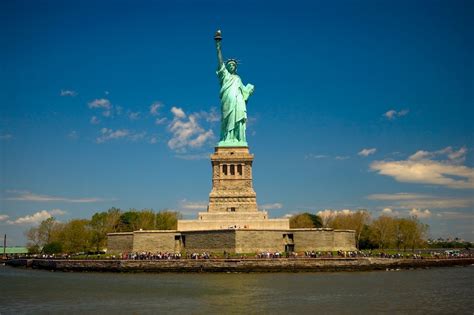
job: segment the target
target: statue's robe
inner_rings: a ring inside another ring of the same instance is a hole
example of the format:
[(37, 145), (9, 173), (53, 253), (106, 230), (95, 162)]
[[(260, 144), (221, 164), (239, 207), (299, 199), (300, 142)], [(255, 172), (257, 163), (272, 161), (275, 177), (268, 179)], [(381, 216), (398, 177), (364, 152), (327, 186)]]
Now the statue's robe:
[(247, 117), (246, 106), (246, 102), (251, 93), (251, 85), (244, 86), (240, 78), (237, 74), (231, 74), (223, 64), (217, 72), (221, 87), (220, 91), (221, 109), (222, 116), (221, 121), (221, 141), (230, 142), (236, 141), (241, 142), (245, 142), (245, 128)]

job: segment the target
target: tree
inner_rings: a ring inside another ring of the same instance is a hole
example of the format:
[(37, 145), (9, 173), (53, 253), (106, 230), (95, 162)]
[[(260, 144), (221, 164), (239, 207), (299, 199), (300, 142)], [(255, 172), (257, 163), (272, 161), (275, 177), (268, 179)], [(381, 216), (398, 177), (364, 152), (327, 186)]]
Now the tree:
[(122, 232), (130, 232), (135, 231), (139, 229), (139, 215), (137, 211), (133, 209), (130, 210), (120, 215), (119, 222), (119, 231)]
[(122, 212), (119, 208), (111, 207), (107, 212), (107, 217), (106, 219), (105, 226), (107, 233), (115, 232), (119, 231), (120, 215), (121, 217)]
[(315, 228), (321, 228), (323, 226), (321, 217), (317, 215), (309, 213), (304, 213), (306, 214), (310, 217), (312, 221)]
[(101, 212), (99, 213), (95, 213), (92, 217), (89, 223), (91, 230), (91, 246), (97, 251), (98, 251), (105, 247), (107, 232), (107, 220), (108, 216), (107, 212)]
[(42, 252), (46, 254), (58, 254), (63, 252), (62, 243), (60, 242), (55, 241), (47, 244), (44, 246)]
[(314, 228), (316, 227), (312, 218), (309, 213), (302, 213), (294, 215), (290, 218), (290, 228)]
[(332, 219), (328, 221), (328, 226), (335, 229), (344, 229), (355, 230), (357, 248), (361, 248), (359, 243), (364, 226), (368, 223), (370, 219), (370, 215), (367, 210), (359, 210), (354, 212), (343, 212), (335, 214)]
[(165, 210), (158, 212), (156, 215), (156, 229), (163, 230), (176, 230), (177, 228), (177, 223), (178, 219), (181, 219), (181, 216), (179, 212), (172, 211), (166, 210)]
[(62, 238), (62, 243), (64, 252), (71, 253), (86, 252), (91, 249), (91, 231), (89, 221), (85, 219), (75, 219), (68, 222), (65, 226), (61, 234)]
[(374, 243), (372, 239), (371, 238), (371, 229), (369, 225), (367, 224), (366, 223), (362, 229), (358, 243), (358, 249), (374, 249), (378, 247), (378, 244)]
[(395, 236), (396, 226), (396, 222), (394, 218), (384, 215), (382, 215), (372, 222), (371, 227), (370, 239), (382, 249), (389, 247), (393, 243)]
[(152, 230), (156, 228), (156, 214), (151, 210), (143, 210), (139, 212), (138, 223), (138, 228), (141, 229), (148, 230)]
[(428, 229), (428, 225), (421, 223), (416, 217), (406, 218), (397, 219), (397, 239), (397, 248), (403, 247), (405, 252), (407, 248), (411, 248), (413, 252), (415, 248), (421, 246), (424, 242), (424, 238)]
[(113, 207), (106, 212), (99, 212), (94, 214), (91, 219), (89, 224), (91, 229), (91, 246), (97, 251), (99, 251), (106, 247), (107, 233), (117, 232), (119, 229), (120, 218), (121, 214), (121, 210)]
[(41, 248), (45, 245), (54, 241), (58, 239), (60, 232), (62, 228), (62, 224), (56, 221), (55, 217), (51, 217), (42, 221), (39, 226), (30, 228), (26, 233), (26, 236), (29, 242), (28, 242), (27, 246), (32, 249), (35, 248)]

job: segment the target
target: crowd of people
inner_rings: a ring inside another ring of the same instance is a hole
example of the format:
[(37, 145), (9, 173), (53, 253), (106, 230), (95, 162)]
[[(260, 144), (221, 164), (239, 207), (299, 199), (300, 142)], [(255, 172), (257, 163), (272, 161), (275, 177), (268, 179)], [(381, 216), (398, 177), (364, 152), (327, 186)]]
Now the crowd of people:
[(257, 259), (302, 258), (362, 258), (367, 257), (397, 259), (424, 259), (428, 258), (437, 259), (462, 258), (469, 258), (474, 257), (474, 253), (468, 249), (463, 250), (420, 251), (414, 252), (390, 252), (366, 250), (362, 251), (344, 251), (340, 250), (336, 252), (330, 251), (306, 251), (301, 253), (293, 252), (280, 252), (264, 251), (250, 255), (234, 254), (224, 251), (223, 254), (204, 252), (181, 253), (161, 252), (154, 253), (150, 252), (130, 252), (114, 255), (106, 255), (79, 253), (82, 255), (60, 254), (10, 254), (3, 257), (7, 259), (24, 258), (49, 259), (113, 259), (136, 260), (165, 260), (188, 259), (217, 259), (221, 258), (228, 259), (249, 259), (253, 258)]
[(184, 258), (182, 253), (177, 253), (161, 252), (157, 253), (147, 252), (136, 252), (134, 253), (123, 253), (121, 257), (122, 259), (131, 260), (166, 260), (187, 259), (210, 259), (211, 255), (207, 252), (199, 253), (189, 253), (184, 255)]

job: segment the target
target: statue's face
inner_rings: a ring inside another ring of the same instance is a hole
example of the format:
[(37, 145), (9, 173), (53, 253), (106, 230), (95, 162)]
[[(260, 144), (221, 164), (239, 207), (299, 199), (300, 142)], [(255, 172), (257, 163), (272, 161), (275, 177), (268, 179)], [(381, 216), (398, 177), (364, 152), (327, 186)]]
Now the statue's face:
[(227, 70), (232, 74), (234, 74), (235, 73), (237, 69), (237, 65), (233, 62), (228, 62), (226, 65)]

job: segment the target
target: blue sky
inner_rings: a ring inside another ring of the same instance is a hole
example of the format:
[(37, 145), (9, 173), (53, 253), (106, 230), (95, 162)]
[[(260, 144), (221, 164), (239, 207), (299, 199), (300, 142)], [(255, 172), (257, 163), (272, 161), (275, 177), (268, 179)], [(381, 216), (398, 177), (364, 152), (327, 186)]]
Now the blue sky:
[(458, 236), (474, 241), (474, 153), (474, 83), (473, 1), (277, 1), (270, 3), (247, 1), (76, 1), (3, 1), (0, 5), (1, 63), (0, 86), (0, 233), (7, 233), (11, 244), (24, 245), (23, 230), (51, 215), (63, 221), (73, 218), (85, 218), (114, 206), (122, 209), (137, 208), (170, 209), (182, 211), (188, 219), (205, 209), (211, 186), (210, 154), (218, 140), (220, 114), (216, 70), (217, 63), (213, 35), (218, 28), (223, 32), (223, 55), (241, 60), (238, 71), (244, 83), (253, 83), (256, 89), (248, 104), (248, 143), (254, 159), (254, 182), (258, 203), (274, 217), (304, 211), (347, 210), (368, 209), (374, 217), (383, 213), (398, 216), (416, 215), (429, 226), (432, 237)]

